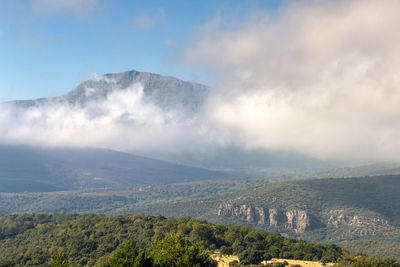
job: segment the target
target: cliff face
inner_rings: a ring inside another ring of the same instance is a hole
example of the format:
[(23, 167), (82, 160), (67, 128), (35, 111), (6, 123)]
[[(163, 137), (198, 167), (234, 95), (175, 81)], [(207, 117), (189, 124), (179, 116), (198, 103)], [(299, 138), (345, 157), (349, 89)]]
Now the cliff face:
[(287, 224), (289, 229), (293, 229), (296, 233), (303, 233), (307, 230), (311, 230), (311, 221), (310, 217), (305, 211), (299, 210), (291, 210), (286, 212)]
[(352, 228), (355, 233), (361, 236), (373, 235), (380, 234), (388, 235), (395, 232), (400, 232), (397, 228), (389, 224), (388, 220), (378, 217), (369, 217), (358, 215), (347, 215), (343, 214), (342, 210), (331, 210), (325, 215), (328, 215), (328, 225), (334, 226), (336, 228), (344, 227), (348, 226)]
[(300, 210), (294, 210), (284, 211), (271, 208), (258, 207), (254, 207), (250, 205), (222, 204), (218, 208), (216, 212), (218, 216), (234, 217), (245, 220), (249, 223), (253, 224), (262, 225), (266, 225), (272, 227), (276, 227), (283, 226), (294, 231), (299, 234), (303, 233), (307, 230), (313, 229), (313, 222), (310, 215), (306, 211)]

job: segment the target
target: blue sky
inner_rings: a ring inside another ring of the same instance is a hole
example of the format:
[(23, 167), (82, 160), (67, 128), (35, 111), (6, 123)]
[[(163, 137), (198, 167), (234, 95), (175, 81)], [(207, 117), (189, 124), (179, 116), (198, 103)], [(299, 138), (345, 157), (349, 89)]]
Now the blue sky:
[(222, 12), (237, 20), (247, 16), (251, 10), (264, 9), (272, 12), (280, 4), (280, 0), (256, 1), (243, 2), (239, 1), (161, 1), (61, 0), (28, 0), (12, 1), (0, 0), (0, 102), (16, 99), (28, 99), (62, 94), (72, 89), (81, 82), (89, 78), (92, 73), (100, 74), (125, 71), (132, 69), (176, 76), (184, 79), (207, 83), (207, 77), (198, 70), (187, 68), (179, 63), (179, 51), (195, 34), (197, 28), (212, 20), (217, 14)]

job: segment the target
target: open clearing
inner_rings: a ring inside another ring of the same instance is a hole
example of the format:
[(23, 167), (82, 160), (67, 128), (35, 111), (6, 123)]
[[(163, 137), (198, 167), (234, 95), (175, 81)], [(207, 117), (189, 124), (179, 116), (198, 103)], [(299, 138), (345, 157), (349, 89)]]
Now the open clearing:
[[(285, 261), (289, 263), (289, 266), (294, 265), (299, 265), (303, 267), (324, 267), (323, 263), (319, 262), (311, 261), (298, 260), (284, 259), (280, 259), (274, 258), (270, 260), (262, 262), (262, 264), (266, 265), (268, 263), (276, 263), (283, 262)], [(229, 267), (229, 263), (235, 261), (239, 261), (238, 257), (234, 255), (220, 254), (222, 253), (216, 252), (212, 254), (211, 253), (211, 258), (218, 262), (218, 267)], [(332, 266), (335, 264), (331, 263), (328, 263), (324, 266)]]

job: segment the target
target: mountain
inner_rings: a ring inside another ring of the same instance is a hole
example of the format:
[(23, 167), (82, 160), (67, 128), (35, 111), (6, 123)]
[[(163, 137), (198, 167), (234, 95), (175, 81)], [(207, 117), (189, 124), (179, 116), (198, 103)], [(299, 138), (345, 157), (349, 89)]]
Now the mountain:
[[(97, 76), (80, 84), (73, 90), (66, 94), (61, 96), (32, 100), (12, 101), (4, 104), (14, 107), (12, 114), (17, 117), (25, 111), (37, 107), (67, 106), (72, 110), (83, 108), (87, 116), (101, 116), (105, 112), (92, 103), (102, 103), (114, 93), (126, 91), (139, 84), (143, 87), (143, 103), (154, 105), (164, 115), (173, 113), (177, 120), (184, 125), (199, 125), (205, 120), (203, 116), (207, 107), (207, 102), (212, 90), (210, 87), (196, 83), (184, 81), (176, 78), (132, 70), (126, 72)], [(315, 159), (300, 154), (269, 151), (261, 149), (255, 150), (247, 150), (238, 146), (230, 145), (223, 146), (213, 145), (206, 149), (201, 144), (199, 148), (193, 148), (180, 152), (170, 150), (153, 152), (145, 149), (138, 151), (126, 149), (125, 152), (143, 155), (148, 157), (191, 166), (235, 173), (237, 177), (268, 177), (286, 174), (292, 174), (299, 171), (320, 170), (336, 167), (341, 165)], [(138, 124), (134, 129), (141, 129), (141, 122), (137, 122), (128, 116), (128, 119), (122, 116), (119, 121)], [(27, 116), (38, 116), (36, 112)], [(27, 120), (24, 116), (21, 123)], [(137, 112), (140, 113), (140, 106)]]
[(112, 74), (106, 74), (101, 76), (95, 77), (80, 84), (75, 89), (64, 95), (55, 97), (32, 100), (13, 101), (7, 102), (21, 108), (26, 108), (48, 104), (67, 103), (71, 105), (84, 106), (91, 102), (105, 99), (110, 93), (120, 90), (124, 90), (136, 84), (141, 84), (143, 87), (144, 98), (160, 107), (164, 111), (173, 109), (181, 111), (188, 115), (192, 115), (197, 112), (202, 107), (209, 92), (210, 88), (204, 85), (196, 83), (183, 81), (179, 79), (161, 75), (133, 70), (125, 72)]
[(8, 146), (0, 146), (0, 192), (39, 192), (111, 187), (116, 188), (122, 188), (127, 186), (161, 184), (202, 180), (229, 177), (229, 174), (220, 172), (180, 165), (110, 150), (102, 149), (50, 149)]

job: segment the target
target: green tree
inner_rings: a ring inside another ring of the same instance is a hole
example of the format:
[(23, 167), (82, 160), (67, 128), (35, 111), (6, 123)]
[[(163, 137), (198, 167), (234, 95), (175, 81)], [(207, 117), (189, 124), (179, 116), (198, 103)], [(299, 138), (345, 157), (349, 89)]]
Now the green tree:
[(58, 253), (53, 255), (50, 263), (51, 267), (66, 267), (70, 266), (70, 261), (66, 255), (62, 252), (58, 252)]
[(115, 253), (114, 253), (113, 257), (108, 260), (105, 265), (107, 267), (139, 267), (152, 266), (151, 261), (150, 259), (146, 257), (145, 253), (141, 251), (140, 250), (136, 245), (135, 248), (129, 240), (125, 245), (124, 248), (119, 250)]
[(189, 245), (188, 239), (181, 233), (176, 234), (172, 233), (157, 243), (152, 245), (150, 249), (150, 257), (152, 258), (154, 266), (171, 267), (197, 267), (210, 266), (211, 262), (211, 258), (209, 256), (209, 251), (203, 249), (196, 245), (193, 246)]
[(260, 251), (252, 249), (248, 249), (239, 254), (239, 259), (241, 264), (245, 265), (256, 264), (260, 264), (264, 259), (263, 253)]

